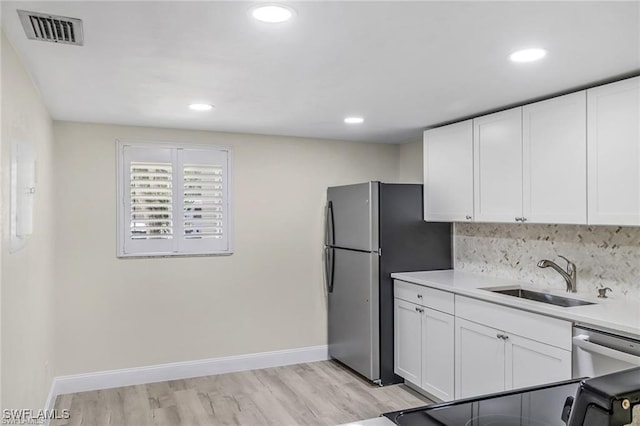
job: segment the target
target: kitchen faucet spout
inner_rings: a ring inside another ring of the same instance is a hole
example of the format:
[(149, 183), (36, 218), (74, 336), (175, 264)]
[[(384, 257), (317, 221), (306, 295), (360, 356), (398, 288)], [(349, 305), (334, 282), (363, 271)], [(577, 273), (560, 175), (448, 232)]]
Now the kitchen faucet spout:
[(576, 284), (577, 278), (576, 268), (575, 264), (565, 257), (560, 255), (559, 257), (563, 258), (567, 263), (567, 267), (566, 271), (554, 262), (546, 259), (540, 260), (537, 265), (537, 266), (541, 268), (545, 268), (550, 267), (556, 271), (562, 276), (566, 283), (566, 292), (577, 292)]

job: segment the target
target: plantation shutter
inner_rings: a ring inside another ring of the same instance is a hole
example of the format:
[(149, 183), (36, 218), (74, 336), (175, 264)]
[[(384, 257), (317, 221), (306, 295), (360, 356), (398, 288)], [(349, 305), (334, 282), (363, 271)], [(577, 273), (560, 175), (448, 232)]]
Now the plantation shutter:
[(124, 217), (121, 219), (125, 254), (168, 253), (173, 252), (175, 234), (174, 223), (174, 216), (175, 212), (174, 201), (175, 176), (174, 153), (172, 149), (164, 148), (152, 148), (125, 146), (123, 150), (124, 171)]
[(217, 252), (230, 251), (229, 226), (229, 199), (227, 178), (228, 174), (228, 150), (207, 150), (183, 149), (178, 152), (178, 162), (181, 172), (181, 190), (179, 194), (181, 209), (179, 220), (176, 213), (176, 221), (180, 221), (178, 227), (180, 252), (186, 253)]
[(163, 143), (118, 141), (118, 148), (118, 256), (150, 256), (232, 254), (231, 222), (230, 169), (230, 149), (212, 146), (170, 145)]

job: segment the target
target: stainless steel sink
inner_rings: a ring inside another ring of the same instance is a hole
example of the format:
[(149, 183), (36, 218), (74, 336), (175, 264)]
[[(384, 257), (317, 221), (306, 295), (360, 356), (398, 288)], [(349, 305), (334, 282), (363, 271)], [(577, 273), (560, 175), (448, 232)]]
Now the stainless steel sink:
[(518, 288), (509, 288), (503, 289), (497, 288), (495, 289), (484, 289), (492, 292), (528, 300), (531, 300), (563, 307), (571, 307), (595, 304), (592, 302), (569, 298), (536, 291)]

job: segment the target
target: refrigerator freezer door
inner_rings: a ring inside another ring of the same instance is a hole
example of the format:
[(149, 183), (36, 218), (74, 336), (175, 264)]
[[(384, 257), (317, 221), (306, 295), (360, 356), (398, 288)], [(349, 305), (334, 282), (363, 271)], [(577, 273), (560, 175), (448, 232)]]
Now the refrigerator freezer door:
[(367, 251), (377, 251), (379, 247), (378, 242), (378, 196), (379, 182), (369, 182), (361, 184), (332, 187), (328, 188), (327, 195), (327, 233), (326, 244), (332, 246)]
[(329, 352), (330, 357), (338, 360), (373, 381), (379, 380), (380, 362), (379, 333), (379, 258), (377, 254), (341, 249), (334, 249), (333, 291), (328, 294), (328, 330)]

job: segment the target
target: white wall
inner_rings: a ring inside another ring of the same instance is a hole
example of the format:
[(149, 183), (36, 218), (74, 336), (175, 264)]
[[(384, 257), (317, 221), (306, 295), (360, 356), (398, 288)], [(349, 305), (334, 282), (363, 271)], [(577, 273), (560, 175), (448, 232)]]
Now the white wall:
[[(396, 181), (398, 147), (393, 145), (368, 144), (267, 136), (54, 122), (57, 199), (54, 206), (59, 213), (56, 230), (56, 375), (64, 375), (326, 344), (326, 306), (322, 271), (323, 209), (327, 186), (371, 180)], [(116, 259), (116, 183), (115, 142), (117, 138), (189, 142), (233, 146), (233, 177), (235, 208), (235, 253), (228, 257)]]
[[(1, 131), (2, 232), (1, 249), (1, 368), (2, 408), (23, 409), (38, 409), (43, 407), (51, 384), (52, 376), (54, 310), (58, 308), (53, 304), (54, 281), (53, 258), (54, 245), (53, 236), (53, 202), (52, 125), (51, 120), (35, 88), (12, 47), (2, 32), (1, 39), (2, 118)], [(10, 161), (12, 143), (31, 143), (35, 150), (37, 183), (35, 197), (33, 234), (26, 247), (14, 253), (9, 253), (10, 229)]]
[(422, 139), (398, 145), (399, 150), (398, 159), (398, 182), (405, 183), (423, 183), (423, 143)]

